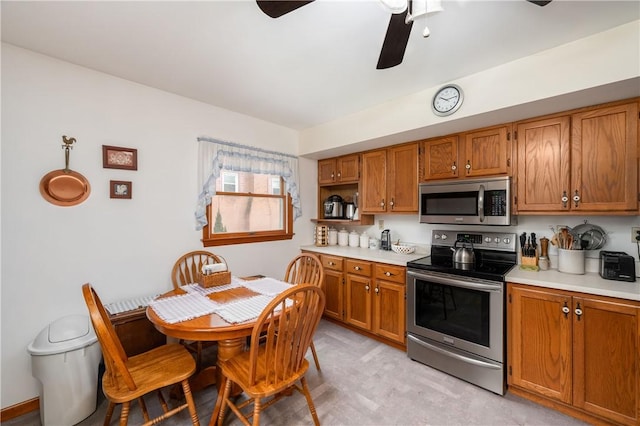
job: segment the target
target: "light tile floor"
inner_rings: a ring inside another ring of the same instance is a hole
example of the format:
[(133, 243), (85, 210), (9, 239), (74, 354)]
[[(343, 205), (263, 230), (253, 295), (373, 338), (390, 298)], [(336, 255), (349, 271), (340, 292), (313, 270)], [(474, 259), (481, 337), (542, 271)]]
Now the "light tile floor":
[[(309, 353), (310, 367), (307, 378), (321, 423), (325, 425), (554, 425), (578, 426), (586, 423), (512, 395), (500, 396), (411, 360), (403, 352), (323, 320), (320, 324), (314, 339), (322, 370), (317, 372)], [(296, 425), (313, 423), (303, 396), (294, 391), (293, 397), (286, 398), (268, 409), (261, 416), (261, 425)], [(215, 386), (195, 393), (199, 418), (203, 425), (208, 424), (216, 396)], [(101, 394), (98, 409), (79, 426), (102, 425), (107, 404)], [(39, 412), (33, 412), (7, 422), (2, 422), (2, 426), (19, 425), (40, 426)], [(164, 425), (189, 425), (188, 413), (184, 412), (165, 421)], [(138, 406), (134, 405), (129, 424), (140, 424), (142, 419)], [(233, 425), (241, 424), (234, 416), (228, 416), (226, 424)], [(111, 424), (117, 424), (118, 407)], [(150, 410), (154, 409), (154, 397), (149, 403)]]

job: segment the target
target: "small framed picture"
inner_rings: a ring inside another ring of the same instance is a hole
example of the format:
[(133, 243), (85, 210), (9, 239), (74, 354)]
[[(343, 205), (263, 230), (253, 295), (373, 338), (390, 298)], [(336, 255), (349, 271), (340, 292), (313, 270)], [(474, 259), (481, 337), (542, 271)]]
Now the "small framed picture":
[(111, 180), (110, 183), (110, 198), (123, 199), (132, 199), (132, 182), (128, 181), (115, 181)]
[(102, 145), (103, 155), (103, 168), (108, 168), (132, 170), (137, 170), (137, 149)]

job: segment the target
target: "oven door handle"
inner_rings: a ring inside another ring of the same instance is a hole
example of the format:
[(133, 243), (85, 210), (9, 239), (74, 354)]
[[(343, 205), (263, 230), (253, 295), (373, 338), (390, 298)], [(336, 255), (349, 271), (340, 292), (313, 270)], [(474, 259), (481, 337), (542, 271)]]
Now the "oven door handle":
[(477, 359), (465, 356), (455, 353), (448, 351), (439, 347), (423, 341), (409, 334), (407, 337), (413, 342), (422, 346), (428, 349), (439, 353), (446, 356), (457, 359), (464, 362), (486, 368), (494, 369), (498, 370), (503, 367)]
[(433, 275), (428, 275), (422, 274), (412, 271), (407, 271), (407, 275), (416, 278), (433, 282), (437, 284), (450, 285), (456, 287), (460, 287), (474, 290), (485, 291), (502, 291), (502, 284), (496, 284), (482, 283), (471, 281), (464, 281), (457, 279)]
[(485, 218), (484, 205), (484, 196), (485, 190), (484, 185), (481, 184), (479, 187), (478, 198), (478, 215), (480, 223), (484, 222)]

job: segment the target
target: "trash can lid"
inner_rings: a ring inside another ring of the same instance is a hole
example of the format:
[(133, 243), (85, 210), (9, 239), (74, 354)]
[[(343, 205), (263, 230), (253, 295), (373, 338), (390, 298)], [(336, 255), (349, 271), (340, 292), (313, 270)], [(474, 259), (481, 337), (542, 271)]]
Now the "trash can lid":
[(67, 352), (91, 345), (98, 340), (87, 315), (70, 315), (58, 319), (50, 324), (41, 331), (28, 347), (28, 352), (34, 355), (49, 355)]

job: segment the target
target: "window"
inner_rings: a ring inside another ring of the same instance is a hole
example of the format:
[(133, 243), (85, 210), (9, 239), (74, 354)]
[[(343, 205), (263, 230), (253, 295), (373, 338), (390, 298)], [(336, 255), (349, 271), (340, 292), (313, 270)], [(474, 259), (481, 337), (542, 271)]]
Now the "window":
[(207, 208), (207, 224), (203, 229), (203, 243), (205, 247), (241, 243), (291, 239), (293, 235), (293, 213), (291, 197), (283, 191), (282, 178), (275, 175), (259, 174), (248, 172), (222, 172), (215, 182), (216, 194), (212, 196), (210, 204)]
[[(218, 191), (231, 192), (238, 192), (238, 173), (222, 172), (222, 176), (221, 182), (216, 182), (216, 187)], [(220, 183), (220, 185), (217, 184)]]

